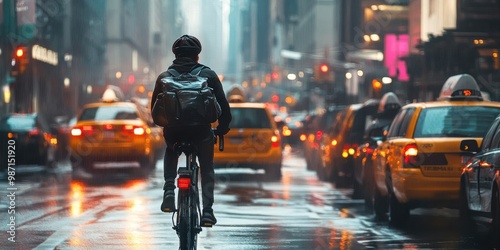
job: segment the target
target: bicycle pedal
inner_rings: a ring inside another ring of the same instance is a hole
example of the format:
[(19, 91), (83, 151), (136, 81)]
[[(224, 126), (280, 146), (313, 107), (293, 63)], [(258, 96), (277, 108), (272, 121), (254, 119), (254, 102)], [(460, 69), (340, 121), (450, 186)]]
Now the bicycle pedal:
[(210, 228), (214, 225), (212, 223), (204, 223), (200, 226), (204, 227), (208, 227)]

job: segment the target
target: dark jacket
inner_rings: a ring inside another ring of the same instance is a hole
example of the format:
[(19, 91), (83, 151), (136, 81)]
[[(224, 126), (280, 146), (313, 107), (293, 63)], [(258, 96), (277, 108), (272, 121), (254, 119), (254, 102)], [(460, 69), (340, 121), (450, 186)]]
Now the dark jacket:
[[(200, 72), (199, 76), (208, 78), (208, 83), (209, 87), (213, 88), (218, 102), (221, 108), (222, 113), (218, 120), (218, 129), (223, 131), (227, 131), (229, 127), (229, 124), (232, 118), (228, 101), (227, 100), (221, 83), (217, 75), (214, 71), (209, 68), (205, 66), (205, 68)], [(172, 65), (168, 67), (174, 69), (180, 73), (191, 72), (194, 68), (205, 65), (200, 64), (195, 60), (191, 58), (178, 58), (174, 60)], [(157, 78), (151, 100), (151, 108), (153, 107), (154, 103), (157, 98), (157, 96), (161, 91), (161, 86), (162, 84), (161, 79), (170, 75), (167, 71), (163, 71)], [(163, 130), (167, 131), (168, 126)]]

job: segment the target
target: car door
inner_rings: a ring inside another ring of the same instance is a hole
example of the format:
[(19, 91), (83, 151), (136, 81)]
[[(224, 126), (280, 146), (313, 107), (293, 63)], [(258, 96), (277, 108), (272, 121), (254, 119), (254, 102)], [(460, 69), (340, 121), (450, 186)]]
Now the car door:
[[(466, 171), (465, 171), (467, 187), (467, 192), (469, 203), (470, 209), (478, 211), (484, 210), (483, 199), (484, 201), (485, 190), (481, 187), (485, 185), (486, 177), (488, 174), (488, 167), (481, 167), (483, 161), (486, 159), (491, 147), (495, 133), (496, 133), (498, 137), (497, 127), (500, 122), (500, 118), (496, 118), (492, 125), (484, 137), (481, 147), (478, 154), (473, 158), (471, 163), (467, 167)], [(491, 186), (491, 180), (490, 183)]]
[(386, 176), (385, 169), (387, 165), (387, 156), (389, 153), (393, 138), (397, 137), (400, 128), (403, 120), (408, 109), (402, 109), (396, 116), (390, 126), (388, 134), (385, 141), (381, 143), (381, 145), (376, 149), (377, 155), (375, 164), (374, 173), (375, 181), (381, 190), (386, 190), (385, 180)]
[(486, 212), (491, 212), (491, 207), (492, 187), (491, 189), (492, 182), (495, 176), (495, 172), (499, 170), (494, 167), (498, 164), (498, 154), (493, 153), (500, 147), (500, 129), (497, 124), (493, 124), (497, 126), (493, 126), (495, 132), (487, 153), (484, 154), (482, 159), (480, 160), (478, 172), (479, 194), (480, 203), (481, 211)]

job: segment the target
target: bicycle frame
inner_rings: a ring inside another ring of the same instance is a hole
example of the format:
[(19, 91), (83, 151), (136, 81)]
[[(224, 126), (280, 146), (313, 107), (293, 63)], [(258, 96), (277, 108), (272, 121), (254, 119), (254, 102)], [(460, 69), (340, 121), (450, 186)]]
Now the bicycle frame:
[[(178, 168), (177, 188), (178, 186), (178, 197), (177, 201), (178, 209), (172, 216), (173, 229), (176, 230), (180, 240), (180, 249), (192, 250), (196, 250), (197, 246), (197, 236), (202, 230), (200, 223), (201, 217), (201, 212), (199, 194), (198, 182), (199, 166), (196, 160), (197, 159), (195, 147), (188, 143), (182, 143), (176, 147), (176, 151), (179, 155), (184, 153), (186, 157), (186, 166)], [(223, 151), (223, 136), (220, 136), (219, 150)], [(176, 219), (174, 223), (174, 216), (176, 216)]]
[(202, 231), (200, 224), (200, 220), (201, 214), (198, 189), (198, 173), (199, 167), (196, 161), (196, 156), (192, 146), (184, 143), (181, 147), (185, 147), (182, 150), (186, 157), (186, 167), (182, 167), (178, 169), (178, 173), (177, 186), (179, 190), (177, 203), (178, 205), (178, 209), (176, 213), (176, 222), (173, 228), (178, 234), (180, 241), (180, 249), (196, 249), (198, 233)]

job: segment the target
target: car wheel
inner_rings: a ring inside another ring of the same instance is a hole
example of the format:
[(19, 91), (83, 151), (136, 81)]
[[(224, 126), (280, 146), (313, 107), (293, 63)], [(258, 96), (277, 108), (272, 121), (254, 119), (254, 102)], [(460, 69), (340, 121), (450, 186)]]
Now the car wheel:
[(326, 172), (324, 165), (321, 160), (319, 164), (319, 165), (316, 169), (316, 174), (317, 178), (321, 181), (325, 181), (327, 180), (326, 175), (327, 175)]
[(468, 232), (472, 232), (475, 227), (475, 224), (471, 216), (470, 211), (468, 205), (468, 201), (465, 186), (463, 179), (461, 179), (459, 191), (459, 216), (460, 222), (462, 229), (463, 230), (467, 233)]
[(390, 193), (389, 198), (389, 220), (390, 224), (398, 226), (403, 224), (409, 217), (409, 209), (407, 204), (402, 203), (398, 201), (394, 194), (395, 193)]
[(353, 179), (353, 193), (352, 195), (353, 199), (358, 199), (362, 198), (362, 194), (363, 184), (358, 182), (354, 177)]
[(319, 163), (318, 161), (318, 157), (315, 157), (315, 155), (311, 155), (311, 159), (308, 161), (307, 166), (307, 170), (314, 171), (318, 168)]
[(376, 188), (375, 187), (374, 194), (373, 207), (375, 215), (377, 220), (383, 220), (387, 219), (388, 205), (388, 197), (381, 194), (381, 192)]
[(494, 189), (494, 190), (492, 198), (492, 209), (491, 207), (492, 215), (492, 233), (494, 240), (495, 247), (498, 249), (500, 248), (500, 237), (497, 236), (500, 235), (500, 191), (498, 187)]
[(282, 176), (281, 165), (269, 165), (265, 170), (266, 175), (271, 179), (274, 180), (280, 180)]
[(363, 184), (362, 195), (365, 202), (365, 208), (368, 210), (372, 210), (374, 204), (373, 204), (375, 188), (374, 181), (373, 170), (372, 165), (371, 165), (367, 163), (371, 163), (371, 161), (367, 161), (365, 165), (365, 173), (363, 177)]
[(334, 183), (336, 183), (340, 182), (340, 177), (338, 171), (338, 170), (334, 164), (332, 164), (330, 171), (331, 169), (331, 171), (329, 175), (329, 180)]
[(144, 169), (154, 169), (156, 166), (156, 162), (154, 154), (151, 154), (144, 156), (142, 161), (141, 162), (141, 168)]

